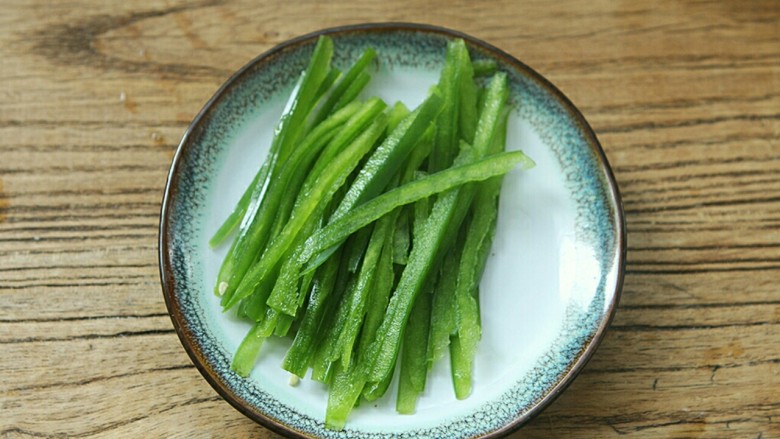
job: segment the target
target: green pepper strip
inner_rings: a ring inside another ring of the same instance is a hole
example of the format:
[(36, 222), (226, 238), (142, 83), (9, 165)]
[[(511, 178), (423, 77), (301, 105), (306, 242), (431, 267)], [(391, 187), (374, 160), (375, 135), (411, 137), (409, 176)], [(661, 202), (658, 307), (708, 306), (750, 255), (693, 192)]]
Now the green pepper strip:
[(497, 68), (497, 64), (495, 60), (489, 59), (481, 59), (473, 61), (474, 76), (487, 76), (492, 74), (496, 72)]
[(292, 102), (292, 106), (287, 119), (280, 122), (288, 124), (289, 128), (278, 131), (281, 143), (278, 159), (280, 163), (285, 163), (294, 149), (295, 144), (304, 135), (305, 122), (317, 101), (318, 95), (318, 90), (330, 71), (330, 63), (333, 53), (333, 40), (326, 36), (321, 36), (316, 45), (309, 64), (303, 75), (300, 92)]
[(358, 97), (358, 96), (368, 84), (372, 76), (362, 71), (355, 80), (350, 85), (333, 108), (331, 111), (336, 111), (345, 105)]
[(322, 325), (328, 300), (333, 292), (339, 267), (341, 252), (339, 251), (326, 261), (315, 273), (312, 290), (309, 297), (309, 301), (302, 319), (297, 333), (290, 348), (286, 354), (282, 365), (284, 369), (300, 377), (305, 376), (314, 351), (315, 342)]
[(343, 429), (346, 423), (346, 419), (349, 413), (352, 409), (360, 396), (363, 387), (363, 383), (359, 376), (360, 372), (357, 366), (353, 364), (348, 367), (344, 367), (340, 363), (336, 363), (335, 374), (330, 388), (326, 411), (325, 422), (326, 428), (337, 431)]
[(249, 296), (262, 281), (276, 266), (282, 256), (286, 253), (294, 242), (298, 233), (319, 204), (326, 204), (344, 182), (362, 158), (371, 148), (383, 132), (387, 121), (386, 116), (380, 114), (369, 128), (365, 131), (347, 147), (324, 169), (310, 189), (301, 193), (288, 222), (280, 234), (274, 237), (258, 262), (253, 265), (239, 285), (235, 293), (223, 308), (229, 309), (245, 297)]
[[(349, 120), (321, 153), (313, 167), (307, 168), (302, 166), (294, 167), (295, 174), (290, 187), (300, 192), (305, 193), (310, 191), (317, 178), (344, 148), (348, 145), (386, 108), (386, 104), (379, 99), (373, 98), (365, 102), (359, 111)], [(285, 227), (294, 208), (300, 201), (300, 197), (287, 196), (282, 199), (270, 236), (277, 236)]]
[[(332, 308), (330, 313), (326, 320), (326, 324), (323, 330), (324, 334), (311, 361), (312, 375), (312, 379), (326, 383), (330, 382), (338, 356), (336, 345), (338, 335), (344, 325), (347, 313), (347, 308), (343, 305), (346, 299), (355, 287), (356, 277), (348, 271), (343, 264), (340, 268), (338, 283), (337, 288), (341, 294), (338, 298), (331, 301)], [(349, 250), (350, 242), (345, 245), (345, 253)]]
[[(395, 293), (389, 304), (387, 315), (381, 326), (372, 351), (372, 363), (368, 381), (379, 381), (385, 378), (390, 371), (399, 351), (401, 336), (413, 303), (429, 272), (441, 253), (440, 247), (448, 240), (452, 241), (453, 231), (457, 231), (466, 212), (462, 207), (471, 203), (470, 197), (466, 201), (459, 199), (462, 191), (455, 189), (439, 196), (425, 225), (426, 232), (419, 234), (425, 238), (413, 243), (408, 263), (403, 272)], [(475, 136), (475, 145), (472, 152), (476, 157), (482, 157), (491, 145), (499, 123), (499, 116), (503, 110), (507, 94), (505, 75), (497, 73), (488, 88), (488, 93)], [(468, 150), (462, 150), (456, 162), (469, 159), (460, 157)], [(467, 187), (463, 194), (474, 193)]]
[[(373, 287), (366, 306), (366, 313), (360, 335), (357, 361), (361, 364), (368, 352), (368, 348), (373, 340), (384, 316), (395, 281), (395, 275), (393, 265), (393, 241), (392, 236), (388, 234), (383, 250), (377, 265)], [(383, 396), (390, 383), (390, 378), (383, 382), (367, 384), (363, 391), (363, 397), (369, 401), (373, 401)], [(391, 215), (399, 216), (401, 209), (396, 209)]]
[(255, 323), (240, 345), (231, 363), (231, 369), (235, 371), (240, 376), (245, 377), (249, 375), (254, 366), (258, 353), (266, 338), (260, 335), (262, 328), (262, 323)]
[(521, 151), (512, 151), (492, 155), (483, 159), (467, 164), (455, 166), (439, 172), (408, 183), (378, 196), (354, 209), (338, 220), (330, 223), (311, 236), (306, 243), (306, 252), (301, 256), (307, 260), (328, 248), (341, 242), (354, 232), (367, 225), (396, 208), (473, 181), (481, 181), (491, 177), (506, 173), (519, 163), (530, 161)]
[[(345, 215), (356, 206), (377, 195), (386, 187), (389, 181), (398, 171), (404, 163), (408, 155), (419, 142), (440, 110), (441, 99), (436, 92), (429, 94), (427, 99), (398, 125), (374, 152), (363, 167), (339, 206), (330, 218), (329, 222), (335, 221)], [(314, 261), (310, 261), (304, 272), (311, 271), (326, 259), (342, 241), (333, 244), (333, 248), (325, 249)]]
[(432, 152), (428, 164), (428, 172), (437, 172), (450, 166), (454, 158), (458, 142), (458, 122), (460, 83), (462, 71), (458, 56), (461, 46), (465, 49), (465, 43), (461, 40), (455, 40), (448, 43), (446, 54), (445, 63), (441, 73), (438, 85), (443, 97), (442, 104), (442, 110), (436, 121), (436, 134)]
[[(456, 332), (455, 311), (455, 289), (457, 285), (457, 276), (462, 245), (456, 247), (446, 254), (442, 262), (439, 278), (434, 288), (434, 295), (432, 308), (430, 337), (427, 354), (428, 362), (428, 369), (432, 368), (434, 363), (443, 357), (448, 348), (451, 336)], [(455, 242), (462, 242), (462, 237)]]
[(414, 413), (417, 399), (424, 390), (428, 371), (427, 362), (427, 354), (430, 327), (432, 294), (428, 291), (423, 290), (416, 299), (406, 328), (404, 332), (402, 350), (400, 361), (400, 373), (396, 409), (399, 413), (406, 414)]
[(367, 48), (358, 59), (342, 77), (340, 81), (334, 86), (331, 92), (321, 106), (313, 120), (313, 123), (316, 124), (323, 120), (332, 112), (334, 108), (342, 99), (342, 97), (350, 86), (373, 60), (376, 56), (376, 52), (371, 48)]
[(355, 103), (338, 112), (311, 131), (282, 167), (277, 177), (270, 184), (264, 196), (262, 204), (255, 206), (256, 210), (252, 212), (251, 221), (247, 226), (241, 228), (241, 232), (234, 242), (220, 269), (217, 279), (217, 290), (222, 293), (224, 302), (229, 300), (246, 272), (255, 260), (257, 255), (270, 238), (270, 231), (286, 191), (297, 191), (301, 184), (302, 175), (308, 170), (319, 152), (339, 131), (338, 129), (350, 120), (361, 108), (361, 104)]
[(341, 331), (337, 343), (337, 349), (341, 351), (342, 366), (346, 367), (350, 362), (355, 343), (366, 313), (367, 302), (370, 295), (376, 273), (378, 262), (384, 246), (395, 222), (397, 209), (378, 220), (374, 228), (364, 256), (356, 285), (347, 304), (349, 310), (344, 327)]
[(332, 71), (329, 67), (333, 52), (333, 42), (328, 36), (322, 36), (318, 40), (308, 65), (297, 81), (274, 133), (274, 137), (267, 157), (257, 174), (231, 213), (209, 242), (211, 247), (215, 247), (223, 242), (232, 231), (238, 226), (249, 211), (252, 202), (260, 202), (270, 179), (277, 172), (277, 162), (284, 163), (293, 149), (291, 145), (305, 134), (304, 130), (302, 125), (322, 93), (321, 88), (323, 83), (327, 82)]

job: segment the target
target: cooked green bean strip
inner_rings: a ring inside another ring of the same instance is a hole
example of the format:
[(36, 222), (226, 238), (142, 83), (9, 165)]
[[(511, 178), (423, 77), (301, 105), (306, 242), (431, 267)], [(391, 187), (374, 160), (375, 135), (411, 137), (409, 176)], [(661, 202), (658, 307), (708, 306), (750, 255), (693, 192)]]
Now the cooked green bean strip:
[(256, 256), (270, 239), (270, 233), (273, 222), (280, 212), (279, 206), (283, 199), (286, 191), (297, 191), (301, 184), (302, 175), (310, 168), (319, 151), (338, 133), (337, 129), (346, 123), (361, 110), (361, 104), (354, 103), (339, 111), (312, 130), (299, 147), (282, 166), (281, 170), (269, 186), (260, 205), (255, 206), (247, 225), (242, 226), (241, 230), (224, 261), (217, 278), (217, 289), (221, 294), (225, 303), (229, 300), (248, 269), (255, 262)]
[(242, 280), (233, 296), (223, 308), (229, 309), (239, 301), (253, 292), (255, 287), (267, 276), (294, 242), (297, 235), (311, 214), (320, 203), (327, 203), (357, 165), (362, 157), (368, 152), (385, 129), (386, 119), (385, 115), (380, 115), (371, 126), (337, 156), (319, 176), (310, 191), (301, 193), (301, 203), (297, 202), (288, 222), (280, 234), (273, 238), (258, 262), (253, 265)]
[(396, 409), (399, 413), (406, 414), (414, 413), (417, 400), (424, 389), (428, 371), (427, 360), (427, 354), (430, 326), (432, 293), (423, 289), (416, 299), (403, 335), (402, 353), (400, 360), (400, 373)]
[(333, 88), (327, 98), (323, 103), (313, 120), (313, 123), (316, 124), (323, 120), (332, 112), (335, 105), (341, 100), (342, 96), (348, 88), (359, 75), (364, 72), (365, 68), (373, 61), (376, 56), (376, 52), (371, 48), (367, 48), (358, 59), (341, 78), (337, 84)]
[(286, 370), (300, 377), (305, 376), (314, 351), (314, 347), (317, 335), (321, 329), (326, 309), (327, 302), (330, 298), (336, 283), (336, 279), (339, 269), (341, 250), (326, 261), (315, 273), (312, 289), (309, 297), (309, 301), (294, 340), (284, 359), (282, 367)]
[(473, 181), (481, 181), (494, 176), (506, 173), (519, 163), (530, 160), (521, 151), (513, 151), (496, 154), (474, 162), (449, 168), (443, 171), (416, 180), (384, 193), (357, 207), (340, 219), (330, 223), (311, 236), (306, 243), (307, 250), (302, 256), (307, 259), (334, 245), (338, 244), (351, 234), (374, 221), (397, 207), (434, 195)]
[(472, 63), (473, 68), (475, 77), (487, 76), (492, 74), (496, 72), (497, 68), (497, 62), (491, 59), (480, 59), (478, 60), (474, 60)]
[[(440, 110), (441, 99), (434, 90), (419, 107), (411, 113), (393, 130), (373, 153), (363, 167), (339, 206), (330, 218), (330, 222), (336, 221), (356, 206), (377, 195), (386, 187), (389, 181), (398, 171), (405, 162), (410, 153), (419, 142)], [(334, 248), (325, 249), (314, 261), (310, 261), (305, 271), (311, 271), (321, 263), (335, 250), (335, 246), (343, 241), (334, 243)]]

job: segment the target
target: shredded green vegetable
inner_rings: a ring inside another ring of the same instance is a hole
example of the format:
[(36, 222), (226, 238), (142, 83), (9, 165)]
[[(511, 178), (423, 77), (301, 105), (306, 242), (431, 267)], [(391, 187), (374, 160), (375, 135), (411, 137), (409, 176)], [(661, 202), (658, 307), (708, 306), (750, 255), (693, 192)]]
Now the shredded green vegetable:
[(495, 232), (502, 176), (516, 167), (527, 169), (535, 164), (520, 151), (505, 152), (507, 119), (507, 77), (493, 60), (471, 61), (467, 45), (460, 39), (449, 42), (440, 78), (420, 105), (410, 110), (400, 101), (390, 107), (378, 97), (362, 98), (370, 89), (370, 65), (383, 59), (369, 48), (344, 70), (331, 65), (335, 46), (327, 35), (319, 38), (307, 68), (301, 73), (275, 131), (269, 154), (239, 201), (209, 242), (212, 248), (233, 239), (213, 287), (224, 309), (251, 325), (230, 366), (240, 376), (250, 375), (268, 337), (289, 337), (293, 339), (281, 366), (301, 379), (311, 370), (311, 377), (329, 387), (325, 426), (336, 431), (345, 427), (350, 412), (362, 401), (373, 401), (383, 396), (391, 385), (395, 368), (400, 368), (396, 408), (401, 414), (413, 414), (433, 365), (449, 353), (454, 393), (460, 400), (471, 393), (474, 361), (481, 335), (479, 283)]

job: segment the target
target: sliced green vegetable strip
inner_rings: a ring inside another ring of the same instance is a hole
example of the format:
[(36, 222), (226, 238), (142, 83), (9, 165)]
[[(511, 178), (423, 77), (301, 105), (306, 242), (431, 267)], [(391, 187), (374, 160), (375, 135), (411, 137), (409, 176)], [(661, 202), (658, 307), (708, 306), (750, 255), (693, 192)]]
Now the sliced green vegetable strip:
[(321, 202), (326, 204), (336, 191), (340, 187), (363, 156), (368, 152), (385, 129), (386, 117), (381, 114), (370, 127), (336, 157), (317, 179), (310, 191), (302, 193), (301, 202), (297, 202), (288, 222), (282, 232), (273, 239), (258, 262), (252, 266), (237, 288), (236, 292), (223, 308), (228, 309), (253, 292), (255, 287), (264, 279), (277, 264), (293, 243), (297, 235), (311, 214)]
[(222, 244), (229, 235), (238, 227), (250, 205), (253, 195), (258, 196), (262, 191), (262, 187), (257, 190), (254, 189), (266, 178), (263, 172), (258, 172), (253, 179), (253, 180), (247, 188), (229, 216), (215, 233), (209, 242), (209, 247), (214, 248)]
[(316, 127), (303, 141), (301, 145), (282, 166), (277, 176), (270, 184), (264, 196), (262, 204), (255, 206), (256, 211), (252, 212), (251, 221), (248, 225), (244, 226), (225, 259), (218, 275), (217, 287), (223, 296), (223, 304), (228, 301), (260, 251), (269, 240), (271, 227), (275, 218), (279, 213), (279, 205), (283, 200), (286, 191), (296, 191), (300, 188), (302, 171), (309, 169), (317, 154), (331, 138), (337, 134), (337, 129), (346, 123), (362, 108), (356, 103), (346, 107)]
[(400, 123), (409, 115), (410, 111), (403, 102), (398, 101), (394, 105), (390, 111), (388, 121), (388, 132), (395, 130)]
[(419, 396), (424, 390), (428, 370), (427, 361), (427, 348), (429, 337), (432, 294), (428, 291), (422, 291), (416, 299), (407, 325), (404, 330), (402, 350), (400, 361), (400, 371), (398, 393), (396, 409), (399, 413), (406, 414), (414, 413), (417, 400)]
[[(440, 110), (441, 99), (436, 92), (430, 94), (422, 104), (405, 118), (386, 138), (370, 157), (363, 167), (339, 206), (331, 217), (330, 222), (337, 220), (349, 212), (352, 208), (377, 195), (386, 187), (389, 181), (399, 170), (414, 147), (421, 139)], [(327, 249), (306, 267), (306, 272), (314, 269), (335, 251), (335, 247)]]
[[(333, 365), (340, 356), (338, 341), (339, 336), (346, 324), (349, 311), (347, 304), (352, 296), (357, 285), (358, 276), (351, 272), (346, 264), (342, 262), (339, 269), (339, 274), (336, 287), (338, 298), (331, 301), (331, 309), (321, 332), (323, 336), (320, 340), (318, 348), (311, 363), (313, 379), (328, 383), (334, 370)], [(348, 255), (363, 252), (366, 244), (357, 235), (353, 235), (345, 243), (342, 254), (342, 260)]]
[(329, 393), (325, 419), (326, 428), (333, 430), (341, 430), (345, 426), (347, 417), (351, 411), (360, 396), (364, 382), (356, 366), (344, 367), (338, 362)]
[(453, 385), (457, 399), (463, 399), (469, 395), (471, 391), (472, 371), (470, 366), (471, 358), (464, 350), (460, 339), (458, 335), (453, 335), (450, 341), (450, 360)]
[[(376, 331), (380, 325), (385, 312), (394, 283), (395, 274), (393, 268), (393, 259), (392, 237), (388, 234), (375, 269), (374, 282), (367, 300), (365, 316), (360, 334), (358, 359), (364, 356), (367, 350), (366, 348), (374, 338)], [(389, 216), (397, 215), (401, 212), (398, 210), (387, 215)]]
[(260, 335), (263, 328), (261, 323), (255, 323), (240, 345), (231, 363), (231, 369), (235, 371), (238, 375), (244, 377), (248, 376), (253, 368), (260, 349), (266, 338)]
[(357, 98), (370, 81), (372, 76), (362, 71), (355, 80), (350, 85), (338, 101), (331, 111), (336, 111), (348, 103)]
[(370, 225), (357, 231), (354, 235), (352, 245), (350, 246), (350, 250), (345, 256), (348, 271), (351, 273), (356, 273), (364, 257), (370, 238), (371, 240), (373, 229)]
[(314, 277), (312, 289), (306, 310), (295, 338), (283, 361), (282, 368), (300, 377), (305, 376), (314, 351), (314, 345), (323, 322), (328, 301), (334, 289), (339, 269), (341, 252), (339, 251), (317, 270)]
[[(392, 236), (387, 236), (384, 248), (377, 265), (373, 289), (370, 295), (358, 345), (357, 360), (361, 365), (368, 354), (370, 345), (374, 338), (384, 316), (395, 281), (395, 274), (393, 264), (393, 243)], [(381, 382), (365, 384), (362, 394), (367, 401), (373, 401), (382, 397), (388, 388), (393, 374)], [(397, 209), (392, 215), (400, 215), (401, 211)]]
[(331, 92), (321, 106), (313, 120), (313, 123), (316, 124), (323, 120), (332, 112), (335, 105), (341, 100), (344, 93), (353, 82), (366, 68), (373, 60), (376, 56), (376, 52), (372, 48), (368, 48), (363, 52), (359, 58), (342, 77), (339, 81), (333, 88)]
[(472, 62), (474, 72), (474, 76), (478, 77), (483, 76), (487, 76), (492, 74), (496, 72), (497, 68), (497, 64), (495, 60), (489, 59), (480, 59)]
[[(450, 336), (456, 332), (455, 309), (455, 291), (457, 284), (457, 276), (462, 245), (454, 248), (445, 254), (440, 271), (440, 276), (434, 288), (434, 293), (431, 316), (431, 327), (427, 353), (428, 363), (428, 369), (432, 368), (434, 363), (443, 357), (449, 346)], [(460, 238), (457, 242), (461, 242)]]
[[(451, 222), (459, 222), (461, 218), (454, 218), (461, 188), (457, 187), (439, 195), (425, 221), (421, 220), (427, 208), (423, 203), (418, 203), (417, 209), (416, 219), (413, 234), (413, 243), (408, 262), (403, 271), (395, 291), (389, 303), (386, 315), (371, 346), (365, 367), (369, 370), (367, 380), (373, 382), (382, 381), (390, 373), (398, 355), (403, 330), (408, 320), (414, 301), (428, 278), (432, 268), (436, 266), (442, 243), (446, 241)], [(453, 167), (437, 174), (443, 174), (449, 171), (463, 167), (462, 163), (468, 163), (474, 160), (474, 149), (467, 147), (462, 149)], [(425, 177), (416, 181), (425, 181)]]
[(340, 353), (338, 349), (338, 336), (342, 330), (346, 322), (348, 311), (345, 303), (352, 294), (356, 286), (357, 277), (345, 270), (341, 273), (349, 277), (343, 293), (338, 302), (338, 306), (334, 310), (328, 321), (328, 326), (324, 336), (312, 360), (312, 379), (327, 383), (330, 379), (334, 370), (334, 364), (341, 364), (337, 361)]
[(281, 143), (281, 133), (290, 127), (287, 121), (293, 108), (293, 103), (299, 96), (304, 75), (300, 74), (286, 105), (284, 112), (275, 130), (274, 135), (268, 154), (249, 187), (246, 190), (230, 215), (221, 226), (210, 241), (210, 247), (217, 247), (244, 219), (252, 206), (257, 207), (268, 183), (268, 179), (276, 164)]
[(318, 98), (317, 92), (330, 71), (330, 63), (333, 53), (333, 40), (326, 36), (321, 36), (317, 42), (307, 68), (303, 74), (300, 91), (296, 99), (292, 101), (292, 107), (286, 117), (286, 121), (284, 115), (280, 123), (285, 123), (288, 128), (278, 131), (278, 136), (280, 137), (279, 162), (285, 163), (294, 149), (295, 143), (304, 136), (305, 121), (311, 112)]
[[(292, 193), (302, 192), (310, 191), (317, 178), (342, 150), (347, 146), (386, 108), (386, 104), (379, 99), (373, 98), (365, 102), (359, 109), (338, 132), (336, 136), (322, 151), (313, 167), (293, 166), (294, 175), (289, 186)], [(291, 212), (299, 201), (298, 197), (285, 196), (278, 209), (271, 236), (277, 236), (287, 224)], [(349, 106), (336, 113), (341, 115)], [(337, 115), (333, 114), (329, 120)]]
[[(336, 68), (331, 68), (321, 84), (316, 94), (315, 101), (319, 103), (326, 99), (326, 95), (336, 81), (342, 76), (342, 72)], [(312, 127), (318, 123), (322, 121), (320, 120), (316, 122), (317, 123), (312, 122)], [(316, 109), (317, 104), (313, 105)]]
[(393, 364), (393, 368), (386, 378), (378, 382), (368, 382), (364, 383), (362, 395), (365, 400), (369, 402), (372, 402), (384, 396), (388, 389), (392, 381), (394, 372), (397, 364)]
[(347, 305), (349, 310), (344, 327), (340, 333), (337, 343), (337, 347), (341, 352), (342, 367), (350, 364), (355, 343), (365, 317), (367, 302), (373, 286), (377, 266), (388, 236), (392, 230), (395, 221), (395, 217), (392, 212), (378, 220), (372, 234), (363, 258), (355, 289)]
[(278, 312), (291, 317), (295, 316), (299, 307), (304, 301), (313, 272), (301, 277), (300, 273), (303, 265), (300, 261), (300, 256), (303, 251), (302, 241), (321, 226), (328, 206), (324, 203), (320, 203), (305, 224), (296, 238), (288, 255), (282, 258), (280, 271), (270, 295), (267, 299), (267, 305), (273, 308)]
[(409, 213), (406, 207), (401, 207), (401, 212), (399, 215), (393, 235), (393, 247), (392, 260), (395, 264), (404, 265), (407, 263), (408, 258), (408, 254), (411, 244), (409, 221)]
[(511, 151), (492, 155), (483, 159), (470, 163), (453, 167), (408, 183), (385, 193), (357, 207), (338, 220), (330, 223), (309, 238), (306, 244), (307, 250), (304, 254), (303, 258), (309, 258), (328, 248), (341, 242), (356, 231), (398, 207), (456, 187), (474, 181), (481, 181), (491, 177), (506, 173), (519, 163), (530, 160), (521, 151)]
[[(457, 345), (451, 349), (451, 365), (456, 396), (460, 399), (466, 398), (470, 393), (473, 362), (481, 332), (481, 328), (478, 296), (479, 284), (491, 246), (498, 214), (498, 199), (501, 187), (502, 177), (495, 177), (479, 183), (472, 207), (472, 218), (466, 229), (463, 244), (462, 256), (457, 273), (457, 285), (455, 290)], [(498, 131), (491, 146), (491, 151), (499, 151), (504, 149), (508, 112), (503, 112), (499, 117)]]
[[(241, 221), (248, 211), (251, 199), (262, 200), (262, 193), (268, 181), (269, 177), (274, 175), (278, 162), (284, 163), (292, 152), (291, 144), (304, 135), (301, 129), (302, 123), (311, 111), (317, 99), (317, 91), (328, 76), (330, 61), (333, 51), (333, 43), (329, 37), (324, 36), (319, 38), (307, 68), (302, 74), (292, 93), (284, 112), (276, 128), (274, 137), (267, 157), (263, 165), (254, 179), (250, 195), (246, 191), (233, 211), (210, 241), (212, 248), (222, 242)], [(219, 292), (219, 286), (215, 289)]]
[(458, 121), (461, 66), (458, 57), (461, 46), (465, 49), (465, 45), (461, 39), (448, 42), (446, 54), (445, 63), (441, 73), (438, 85), (442, 95), (442, 110), (436, 121), (436, 134), (432, 152), (428, 164), (428, 172), (437, 172), (449, 166), (455, 156), (458, 143)]
[(460, 138), (470, 144), (473, 144), (478, 120), (477, 93), (477, 89), (474, 80), (474, 72), (468, 52), (464, 44), (458, 45), (457, 60), (460, 66), (459, 89), (459, 109), (458, 114), (459, 132)]

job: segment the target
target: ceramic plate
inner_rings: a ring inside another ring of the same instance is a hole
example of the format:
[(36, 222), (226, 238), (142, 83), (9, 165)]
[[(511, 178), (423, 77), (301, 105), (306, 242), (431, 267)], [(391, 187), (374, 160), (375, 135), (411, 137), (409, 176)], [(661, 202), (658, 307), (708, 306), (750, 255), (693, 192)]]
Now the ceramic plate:
[[(625, 246), (623, 216), (616, 185), (595, 135), (576, 108), (549, 82), (513, 57), (481, 41), (453, 31), (427, 26), (403, 24), (375, 24), (330, 29), (289, 41), (256, 58), (227, 81), (194, 120), (184, 136), (172, 164), (162, 208), (160, 232), (160, 263), (164, 297), (177, 332), (188, 354), (205, 378), (227, 401), (249, 417), (278, 432), (301, 437), (494, 437), (513, 431), (549, 404), (572, 380), (593, 353), (614, 314), (622, 283)], [(335, 43), (334, 65), (344, 68), (369, 45), (379, 53), (373, 80), (364, 96), (377, 95), (391, 104), (400, 99), (411, 108), (420, 103), (439, 76), (448, 39), (465, 38), (474, 59), (493, 58), (508, 75), (512, 94), (507, 150), (521, 149), (538, 163), (531, 171), (511, 171), (504, 180), (495, 244), (480, 286), (483, 335), (475, 362), (473, 394), (465, 400), (456, 400), (449, 377), (449, 362), (444, 358), (433, 370), (414, 415), (396, 414), (394, 389), (375, 404), (363, 404), (352, 412), (345, 430), (337, 433), (323, 428), (327, 394), (322, 385), (305, 378), (296, 388), (289, 385), (289, 374), (279, 367), (290, 341), (277, 339), (265, 345), (253, 373), (245, 380), (230, 371), (230, 360), (250, 326), (222, 312), (212, 289), (225, 248), (211, 250), (206, 243), (247, 186), (266, 154), (276, 120), (320, 33), (330, 35)]]

